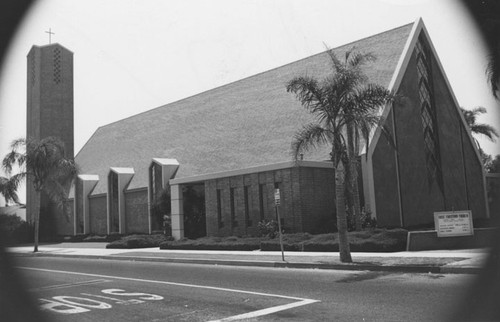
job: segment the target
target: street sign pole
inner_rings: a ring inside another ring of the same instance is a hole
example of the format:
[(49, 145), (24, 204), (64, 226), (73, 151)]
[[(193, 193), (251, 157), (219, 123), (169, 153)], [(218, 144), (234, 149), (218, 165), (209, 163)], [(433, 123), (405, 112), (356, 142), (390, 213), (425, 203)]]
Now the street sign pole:
[(282, 233), (281, 220), (279, 211), (280, 201), (280, 192), (279, 188), (276, 188), (275, 191), (275, 208), (277, 220), (278, 221), (279, 237), (280, 247), (282, 255), (282, 261), (285, 261), (284, 252), (283, 242), (282, 237)]

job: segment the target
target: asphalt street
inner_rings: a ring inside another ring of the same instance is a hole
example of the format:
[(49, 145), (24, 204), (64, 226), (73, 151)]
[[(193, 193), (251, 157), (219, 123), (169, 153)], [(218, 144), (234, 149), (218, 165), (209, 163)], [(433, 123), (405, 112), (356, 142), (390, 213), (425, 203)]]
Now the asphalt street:
[(27, 289), (49, 321), (210, 321), (225, 320), (278, 321), (441, 321), (446, 320), (459, 302), (473, 277), (465, 274), (419, 274), (360, 271), (331, 271), (308, 269), (284, 269), (253, 267), (215, 266), (184, 264), (42, 257), (17, 257), (16, 269), (24, 278)]

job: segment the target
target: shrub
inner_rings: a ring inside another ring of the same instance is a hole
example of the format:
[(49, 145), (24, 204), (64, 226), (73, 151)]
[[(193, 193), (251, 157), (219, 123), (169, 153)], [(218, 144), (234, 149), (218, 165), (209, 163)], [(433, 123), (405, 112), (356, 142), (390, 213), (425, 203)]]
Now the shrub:
[[(365, 231), (353, 232), (349, 232), (348, 237), (351, 251), (358, 252), (385, 252), (404, 251), (406, 248), (406, 241), (407, 231), (403, 229), (395, 229), (391, 230), (381, 229), (370, 229)], [(326, 234), (316, 235), (296, 234), (284, 235), (283, 244), (285, 251), (302, 251), (335, 252), (339, 252), (338, 238), (336, 233), (334, 234)], [(280, 251), (280, 246), (279, 241), (275, 239), (261, 242), (261, 251)]]
[(83, 239), (84, 242), (108, 242), (113, 241), (109, 239), (107, 235), (90, 235)]
[(258, 229), (261, 236), (267, 237), (272, 239), (275, 238), (278, 233), (279, 229), (278, 230), (278, 225), (277, 221), (264, 219), (258, 223)]
[(4, 243), (9, 244), (24, 243), (31, 242), (33, 239), (34, 227), (16, 215), (0, 215), (0, 234)]
[(205, 237), (194, 240), (188, 239), (184, 239), (177, 241), (165, 241), (160, 244), (160, 249), (172, 249), (195, 250), (256, 250), (260, 248), (260, 238), (253, 237), (241, 238), (232, 236), (228, 237)]
[[(232, 236), (230, 237), (206, 237), (194, 240), (188, 239), (183, 239), (179, 241), (168, 241), (160, 243), (160, 249), (206, 250), (255, 250), (260, 248), (263, 251), (280, 251), (280, 244), (277, 238), (272, 239), (263, 237), (259, 238), (254, 237), (240, 238)], [(363, 231), (355, 232), (349, 232), (349, 239), (351, 250), (356, 251), (369, 252), (378, 251), (385, 252), (402, 251), (406, 249), (406, 241), (407, 231), (403, 229), (394, 229), (390, 230), (374, 228)], [(338, 233), (333, 233), (317, 235), (312, 235), (307, 233), (283, 234), (283, 245), (285, 251), (305, 251), (336, 252), (339, 250), (338, 243)]]
[(133, 235), (125, 236), (118, 240), (116, 240), (106, 245), (106, 248), (117, 248), (122, 249), (141, 248), (157, 247), (163, 242), (173, 238), (162, 234), (157, 235)]

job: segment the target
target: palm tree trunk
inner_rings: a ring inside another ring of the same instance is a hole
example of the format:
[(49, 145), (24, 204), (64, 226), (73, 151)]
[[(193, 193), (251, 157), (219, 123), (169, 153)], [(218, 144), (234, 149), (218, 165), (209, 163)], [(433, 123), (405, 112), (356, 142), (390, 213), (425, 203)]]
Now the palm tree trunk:
[(349, 203), (351, 222), (357, 232), (362, 229), (360, 214), (360, 206), (359, 193), (357, 181), (357, 175), (358, 175), (356, 163), (356, 148), (357, 144), (355, 144), (354, 133), (353, 125), (349, 123), (347, 125), (348, 152), (349, 166), (346, 170), (347, 176), (347, 181), (349, 196)]
[(337, 167), (335, 170), (336, 199), (337, 226), (339, 235), (339, 254), (341, 262), (352, 262), (347, 234), (347, 220), (345, 206), (345, 179), (344, 168), (342, 162), (339, 162)]
[(38, 252), (39, 238), (39, 228), (40, 214), (40, 210), (41, 194), (39, 191), (35, 191), (35, 197), (34, 222), (34, 252)]
[(359, 188), (357, 178), (357, 168), (355, 162), (351, 162), (352, 189), (353, 211), (353, 215), (355, 222), (355, 230), (358, 231), (362, 230), (361, 210), (360, 203), (359, 192)]

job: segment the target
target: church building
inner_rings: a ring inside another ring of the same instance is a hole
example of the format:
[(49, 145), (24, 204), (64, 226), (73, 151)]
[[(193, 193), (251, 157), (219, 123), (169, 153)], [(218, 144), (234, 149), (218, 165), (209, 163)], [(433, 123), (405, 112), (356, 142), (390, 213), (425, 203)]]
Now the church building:
[[(152, 216), (151, 205), (164, 188), (170, 193), (172, 236), (182, 238), (188, 229), (185, 214), (186, 186), (204, 196), (205, 232), (208, 236), (253, 235), (258, 233), (258, 222), (275, 218), (274, 189), (279, 187), (281, 200), (280, 212), (286, 232), (318, 232), (335, 217), (334, 171), (329, 155), (329, 147), (325, 146), (306, 154), (296, 163), (291, 156), (291, 142), (296, 131), (312, 119), (292, 93), (287, 93), (285, 86), (293, 77), (306, 75), (321, 79), (331, 72), (329, 55), (324, 52), (142, 113), (98, 128), (74, 159), (82, 170), (72, 190), (71, 220), (57, 219), (58, 234), (150, 233), (161, 229), (160, 222)], [(433, 212), (452, 210), (471, 210), (473, 218), (489, 218), (484, 171), (478, 151), (422, 20), (412, 23), (333, 49), (338, 58), (350, 50), (373, 54), (377, 60), (362, 67), (371, 83), (377, 83), (398, 94), (403, 98), (380, 109), (397, 149), (393, 149), (384, 136), (375, 131), (361, 158), (362, 175), (360, 179), (363, 206), (381, 227), (413, 227), (433, 223)], [(60, 45), (50, 45), (52, 51)]]

